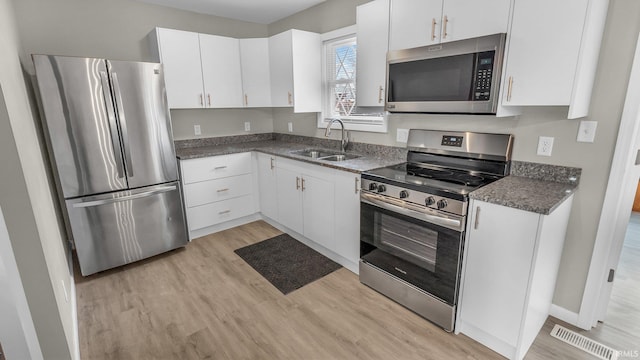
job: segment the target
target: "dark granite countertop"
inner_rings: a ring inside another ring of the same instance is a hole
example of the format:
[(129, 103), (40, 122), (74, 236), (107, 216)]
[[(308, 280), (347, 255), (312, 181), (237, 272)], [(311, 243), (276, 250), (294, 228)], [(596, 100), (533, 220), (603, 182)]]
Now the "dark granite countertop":
[(576, 168), (521, 162), (513, 162), (511, 175), (483, 187), (470, 193), (469, 198), (527, 211), (547, 215), (554, 211), (559, 205), (571, 196), (578, 186), (581, 170)]
[(257, 151), (269, 154), (293, 159), (336, 169), (358, 173), (381, 167), (398, 164), (406, 161), (406, 153), (390, 150), (386, 155), (383, 150), (376, 153), (367, 153), (347, 150), (347, 153), (361, 155), (358, 158), (335, 162), (315, 159), (294, 154), (295, 151), (313, 148), (332, 150), (337, 152), (338, 148), (324, 146), (317, 144), (313, 144), (280, 140), (263, 140), (261, 141), (252, 141), (248, 142), (188, 147), (176, 147), (176, 154), (178, 158), (182, 160), (251, 151)]

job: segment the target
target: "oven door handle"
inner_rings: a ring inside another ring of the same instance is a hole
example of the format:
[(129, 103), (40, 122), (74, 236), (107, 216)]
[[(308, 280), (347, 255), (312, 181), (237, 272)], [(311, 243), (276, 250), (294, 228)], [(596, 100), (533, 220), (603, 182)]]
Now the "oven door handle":
[(420, 208), (400, 200), (393, 200), (384, 198), (379, 195), (372, 194), (361, 192), (361, 201), (368, 204), (420, 220), (428, 222), (447, 228), (458, 231), (464, 231), (465, 223), (465, 218), (451, 215), (437, 214), (427, 213), (433, 210), (426, 208)]

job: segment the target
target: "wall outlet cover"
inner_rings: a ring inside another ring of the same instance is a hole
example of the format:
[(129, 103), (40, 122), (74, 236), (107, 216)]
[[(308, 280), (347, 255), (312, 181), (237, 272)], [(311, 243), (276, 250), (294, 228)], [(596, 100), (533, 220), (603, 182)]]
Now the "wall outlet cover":
[(397, 136), (396, 141), (399, 142), (403, 143), (407, 143), (408, 139), (409, 130), (407, 129), (398, 128), (397, 131)]
[(288, 122), (288, 130), (289, 132), (293, 132), (293, 126), (292, 122)]
[(579, 142), (584, 142), (593, 143), (595, 139), (596, 130), (597, 126), (597, 121), (588, 121), (584, 120), (580, 122), (578, 131), (577, 140)]
[(544, 156), (551, 156), (553, 147), (554, 139), (553, 137), (540, 136), (539, 139), (537, 151), (537, 155)]
[(245, 122), (244, 125), (244, 130), (246, 131), (250, 131), (250, 127), (251, 123), (249, 122)]
[(200, 125), (194, 125), (194, 134), (197, 135), (201, 135), (201, 129)]

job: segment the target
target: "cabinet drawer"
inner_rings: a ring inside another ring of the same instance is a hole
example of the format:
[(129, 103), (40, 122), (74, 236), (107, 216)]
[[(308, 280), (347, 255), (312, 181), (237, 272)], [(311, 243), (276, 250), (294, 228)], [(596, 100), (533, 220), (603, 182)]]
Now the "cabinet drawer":
[(251, 153), (246, 153), (232, 154), (181, 161), (183, 180), (184, 184), (188, 184), (196, 182), (221, 178), (251, 173)]
[(240, 197), (216, 202), (186, 209), (189, 228), (190, 232), (210, 226), (252, 214), (254, 211), (252, 195), (247, 195)]
[(251, 174), (244, 174), (244, 175), (228, 177), (219, 179), (209, 180), (185, 185), (184, 190), (186, 207), (194, 207), (218, 201), (234, 198), (252, 193), (252, 178)]

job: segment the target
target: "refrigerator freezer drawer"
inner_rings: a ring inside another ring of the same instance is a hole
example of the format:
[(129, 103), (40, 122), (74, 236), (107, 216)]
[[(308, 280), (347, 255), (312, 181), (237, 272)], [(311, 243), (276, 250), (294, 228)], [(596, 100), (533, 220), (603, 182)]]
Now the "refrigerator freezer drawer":
[(80, 264), (81, 271), (84, 276), (147, 258), (186, 245), (188, 240), (178, 181), (139, 189), (82, 198), (67, 200), (66, 205), (69, 216), (69, 220)]

